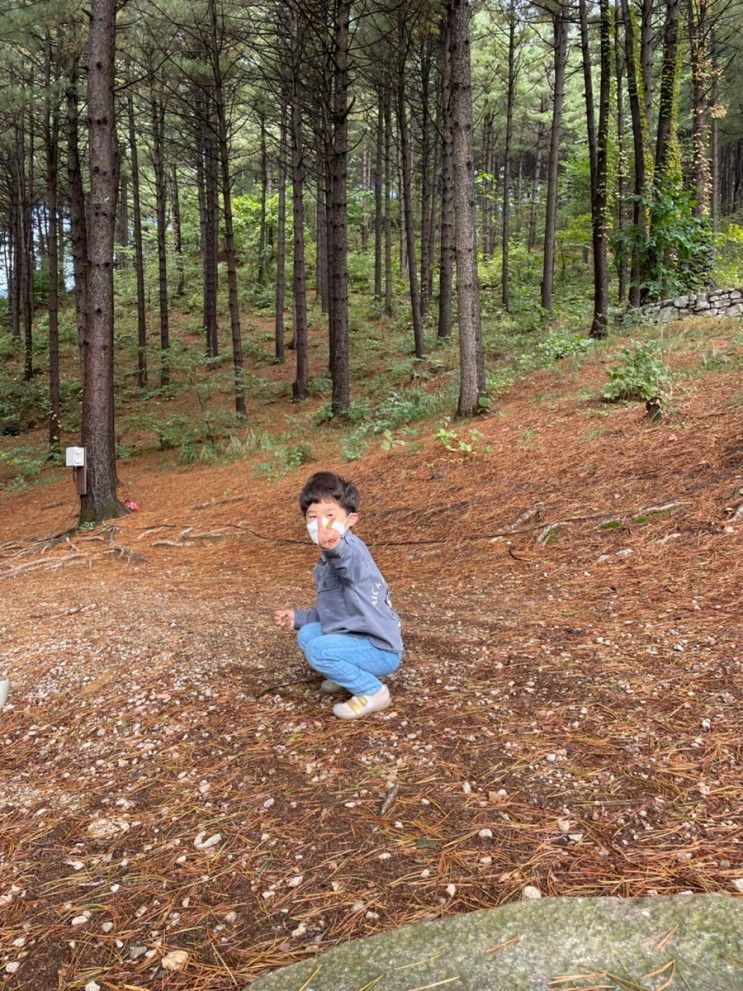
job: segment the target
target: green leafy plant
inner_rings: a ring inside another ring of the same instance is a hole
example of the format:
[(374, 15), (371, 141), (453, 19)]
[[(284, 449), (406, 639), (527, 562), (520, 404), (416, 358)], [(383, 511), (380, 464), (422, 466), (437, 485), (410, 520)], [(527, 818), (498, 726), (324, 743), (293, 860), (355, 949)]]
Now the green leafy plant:
[(623, 348), (619, 356), (619, 362), (608, 370), (609, 382), (602, 392), (602, 399), (612, 402), (624, 400), (644, 400), (665, 395), (669, 390), (672, 378), (670, 370), (663, 360), (657, 343), (650, 341)]

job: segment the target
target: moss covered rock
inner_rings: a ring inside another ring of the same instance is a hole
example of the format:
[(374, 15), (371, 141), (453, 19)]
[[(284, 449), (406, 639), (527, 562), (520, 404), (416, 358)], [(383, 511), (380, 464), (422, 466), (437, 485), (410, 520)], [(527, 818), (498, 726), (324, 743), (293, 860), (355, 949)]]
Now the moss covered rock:
[(661, 991), (743, 991), (743, 901), (719, 895), (679, 895), (653, 898), (550, 898), (530, 903), (524, 902), (407, 927), (339, 946), (311, 960), (270, 973), (251, 985), (251, 991), (418, 991), (435, 987), (460, 991)]

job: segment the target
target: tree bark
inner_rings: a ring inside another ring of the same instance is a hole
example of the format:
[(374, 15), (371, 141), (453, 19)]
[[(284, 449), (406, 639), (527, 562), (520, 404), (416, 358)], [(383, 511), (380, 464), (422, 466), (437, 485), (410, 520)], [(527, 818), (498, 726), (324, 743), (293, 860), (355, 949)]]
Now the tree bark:
[(544, 310), (550, 312), (552, 308), (554, 277), (554, 252), (556, 231), (557, 199), (559, 176), (559, 157), (562, 116), (565, 88), (565, 77), (568, 43), (568, 19), (566, 10), (560, 2), (553, 12), (554, 89), (553, 106), (547, 174), (547, 189), (542, 281), (541, 286), (541, 305)]
[[(540, 120), (537, 126), (537, 136), (530, 198), (529, 219), (529, 225), (527, 239), (527, 250), (532, 253), (536, 247), (537, 207), (540, 190), (544, 136), (544, 128)], [(540, 105), (540, 114), (546, 110), (544, 97)]]
[(421, 250), (420, 273), (420, 292), (419, 299), (421, 320), (425, 317), (429, 305), (428, 290), (432, 250), (431, 239), (431, 229), (429, 225), (430, 203), (432, 196), (432, 169), (429, 161), (431, 152), (430, 131), (430, 82), (432, 63), (432, 55), (428, 42), (421, 53), (421, 131), (420, 164), (421, 181), (420, 190), (420, 236)]
[(642, 291), (642, 274), (646, 225), (646, 212), (644, 204), (646, 188), (646, 124), (643, 107), (641, 103), (641, 77), (638, 64), (637, 40), (635, 30), (634, 14), (629, 5), (629, 0), (622, 0), (622, 8), (625, 30), (625, 57), (627, 73), (627, 84), (632, 124), (633, 164), (632, 241), (630, 271), (629, 302), (632, 307), (640, 306)]
[(708, 9), (708, 0), (688, 0), (688, 22), (691, 64), (692, 113), (691, 117), (692, 137), (692, 175), (695, 198), (692, 215), (700, 219), (709, 212), (709, 196), (710, 174), (707, 150), (707, 124), (706, 120), (707, 104), (706, 92), (709, 78), (708, 51), (709, 28), (707, 19)]
[(221, 48), (218, 30), (216, 0), (209, 0), (211, 20), (211, 56), (213, 77), (218, 147), (219, 151), (222, 195), (225, 252), (227, 263), (228, 293), (233, 359), (235, 403), (236, 414), (240, 419), (246, 416), (245, 384), (239, 311), (236, 256), (234, 240), (229, 145), (229, 130), (225, 102), (224, 86), (220, 61)]
[(475, 200), (473, 176), (471, 78), (470, 65), (469, 10), (467, 0), (450, 0), (447, 4), (450, 28), (451, 62), (452, 151), (456, 252), (458, 317), (460, 357), (460, 388), (458, 411), (460, 417), (475, 414), (485, 390), (485, 379), (481, 332), (475, 225)]
[(374, 297), (378, 302), (382, 297), (382, 247), (383, 225), (383, 159), (384, 125), (381, 91), (377, 90), (377, 126), (375, 156), (374, 187), (375, 211), (374, 274)]
[(609, 103), (611, 64), (610, 14), (608, 0), (600, 0), (600, 82), (598, 135), (596, 131), (589, 43), (586, 0), (579, 0), (580, 28), (591, 183), (591, 204), (594, 286), (594, 310), (590, 334), (594, 338), (605, 336), (608, 319), (607, 220), (608, 191), (607, 187)]
[(127, 96), (128, 125), (132, 186), (133, 235), (134, 245), (134, 264), (137, 300), (137, 383), (139, 388), (145, 388), (148, 380), (147, 353), (147, 339), (144, 268), (138, 150), (132, 90), (130, 85)]
[(88, 271), (85, 330), (83, 344), (84, 363), (82, 417), (82, 443), (87, 453), (87, 493), (81, 496), (80, 522), (98, 521), (124, 514), (125, 510), (116, 496), (114, 405), (113, 298), (114, 231), (116, 215), (117, 174), (117, 143), (114, 99), (116, 0), (91, 0), (90, 14), (87, 98), (91, 188), (87, 267)]
[(293, 2), (291, 23), (293, 40), (292, 65), (291, 139), (292, 204), (293, 234), (293, 268), (292, 279), (293, 301), (293, 338), (296, 360), (296, 375), (293, 385), (293, 396), (295, 402), (307, 398), (309, 377), (307, 318), (305, 274), (304, 215), (303, 187), (304, 183), (304, 156), (302, 118), (302, 87), (301, 72), (302, 50), (298, 16)]
[(452, 303), (452, 278), (454, 259), (454, 232), (452, 158), (451, 75), (450, 18), (446, 18), (442, 25), (440, 44), (441, 76), (441, 93), (440, 100), (442, 109), (441, 120), (441, 210), (440, 233), (438, 321), (437, 334), (439, 339), (446, 339), (451, 333)]
[(185, 288), (184, 281), (184, 264), (183, 253), (182, 230), (177, 166), (174, 161), (171, 167), (171, 186), (172, 220), (173, 234), (176, 262), (176, 272), (177, 276), (176, 287), (176, 296), (180, 298), (184, 295)]
[[(668, 191), (669, 181), (673, 180), (672, 170), (676, 140), (677, 76), (679, 70), (678, 51), (679, 21), (679, 0), (666, 0), (666, 13), (664, 29), (663, 56), (658, 106), (655, 158), (653, 176), (653, 199), (656, 204), (659, 197)], [(645, 266), (649, 284), (653, 287), (653, 295), (662, 298), (666, 290), (665, 265), (667, 261), (655, 240), (651, 238)], [(651, 211), (651, 233), (656, 222)]]
[[(56, 90), (58, 71), (54, 58), (50, 34), (47, 32), (45, 132), (47, 194), (48, 219), (49, 224), (47, 254), (48, 272), (49, 369), (49, 398), (50, 404), (49, 427), (49, 443), (50, 453), (56, 454), (60, 448), (60, 431), (59, 427), (60, 407), (58, 306), (59, 280), (58, 249), (58, 164), (59, 142), (59, 105)], [(52, 95), (52, 83), (55, 89)]]
[(278, 198), (277, 221), (276, 264), (275, 319), (275, 359), (283, 362), (285, 355), (285, 332), (284, 321), (286, 262), (286, 184), (287, 162), (287, 114), (283, 99), (280, 114), (280, 133), (278, 171)]
[(128, 245), (129, 220), (128, 215), (128, 178), (126, 170), (123, 166), (123, 143), (119, 149), (119, 159), (120, 163), (119, 176), (119, 189), (117, 206), (116, 242), (119, 249), (116, 258), (116, 268), (125, 269), (127, 262), (126, 249)]
[(392, 137), (391, 102), (389, 91), (385, 89), (383, 108), (385, 133), (384, 139), (384, 273), (385, 315), (389, 316), (393, 315), (392, 257), (392, 222), (391, 199), (392, 173)]
[(508, 64), (506, 114), (506, 131), (503, 177), (502, 218), (502, 262), (501, 285), (501, 302), (504, 309), (509, 310), (509, 265), (510, 173), (513, 127), (513, 110), (515, 86), (515, 41), (516, 15), (515, 0), (509, 0), (508, 17)]
[(627, 256), (624, 246), (626, 178), (626, 160), (623, 82), (625, 62), (620, 38), (621, 20), (619, 4), (614, 9), (614, 41), (616, 88), (617, 161), (616, 166), (617, 189), (616, 194), (616, 229), (619, 236), (621, 246), (616, 253), (618, 283), (617, 294), (619, 303), (623, 304), (627, 293)]
[(74, 290), (78, 344), (80, 363), (83, 368), (83, 342), (85, 327), (87, 296), (87, 233), (86, 212), (80, 164), (78, 90), (79, 43), (74, 28), (70, 28), (69, 42), (70, 50), (70, 62), (65, 95), (67, 107), (67, 159), (71, 249), (73, 261)]
[(167, 265), (166, 226), (166, 186), (164, 137), (165, 108), (161, 100), (153, 93), (151, 100), (151, 111), (153, 142), (153, 161), (155, 177), (156, 218), (157, 238), (159, 316), (160, 328), (160, 387), (168, 386), (170, 380), (169, 357), (169, 311)]
[(350, 0), (339, 0), (336, 11), (333, 80), (333, 127), (332, 150), (330, 159), (332, 240), (329, 270), (332, 274), (330, 282), (330, 299), (331, 333), (330, 337), (332, 390), (331, 409), (336, 416), (346, 413), (350, 397), (348, 325), (347, 252), (347, 191), (349, 52)]
[[(398, 66), (397, 89), (396, 94), (402, 177), (402, 193), (405, 229), (405, 236), (415, 355), (421, 359), (424, 355), (424, 348), (415, 246), (415, 231), (413, 223), (411, 162), (408, 128), (406, 95), (405, 58), (400, 54)], [(406, 28), (404, 11), (401, 7), (398, 14), (398, 41), (403, 49)]]
[(258, 271), (257, 280), (259, 285), (264, 285), (266, 273), (266, 207), (268, 176), (268, 171), (266, 145), (266, 138), (265, 115), (260, 112), (259, 117), (260, 145), (260, 166), (261, 170), (260, 189), (259, 235), (258, 254)]

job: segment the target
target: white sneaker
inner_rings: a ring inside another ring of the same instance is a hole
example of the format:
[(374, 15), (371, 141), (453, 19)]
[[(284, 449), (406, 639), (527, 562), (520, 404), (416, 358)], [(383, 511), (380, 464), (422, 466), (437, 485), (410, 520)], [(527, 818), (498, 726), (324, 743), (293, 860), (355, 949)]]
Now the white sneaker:
[(347, 720), (359, 719), (373, 712), (381, 711), (389, 707), (391, 703), (389, 690), (386, 685), (376, 694), (368, 696), (353, 696), (346, 702), (333, 705), (333, 712), (336, 717)]
[(346, 689), (329, 679), (324, 679), (320, 686), (321, 691), (327, 694), (331, 694), (346, 691)]

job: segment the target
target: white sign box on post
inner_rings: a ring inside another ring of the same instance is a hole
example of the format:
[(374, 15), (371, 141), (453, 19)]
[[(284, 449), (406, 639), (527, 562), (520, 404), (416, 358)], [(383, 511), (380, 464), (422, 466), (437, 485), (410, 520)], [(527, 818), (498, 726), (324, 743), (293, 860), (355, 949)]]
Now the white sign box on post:
[(85, 465), (85, 448), (81, 447), (68, 447), (66, 450), (66, 466), (75, 468), (84, 467)]

